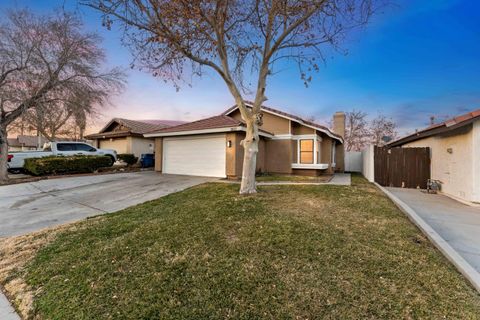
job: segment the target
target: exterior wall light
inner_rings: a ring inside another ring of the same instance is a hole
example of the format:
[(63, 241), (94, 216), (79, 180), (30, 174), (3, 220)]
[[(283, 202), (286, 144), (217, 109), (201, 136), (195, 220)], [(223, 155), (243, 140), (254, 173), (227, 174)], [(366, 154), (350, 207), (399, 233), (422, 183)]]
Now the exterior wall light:
[(232, 147), (232, 142), (233, 141), (229, 140), (227, 142), (227, 147), (230, 148)]
[(451, 154), (453, 153), (453, 148), (447, 148), (447, 152)]

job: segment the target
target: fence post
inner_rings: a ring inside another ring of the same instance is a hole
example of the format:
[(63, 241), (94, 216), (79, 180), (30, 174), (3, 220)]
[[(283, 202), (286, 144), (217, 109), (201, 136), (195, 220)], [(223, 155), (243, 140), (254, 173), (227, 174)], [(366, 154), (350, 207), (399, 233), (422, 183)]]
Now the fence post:
[(374, 182), (375, 173), (374, 164), (374, 147), (373, 145), (369, 145), (363, 150), (362, 151), (362, 173), (367, 180), (371, 182)]

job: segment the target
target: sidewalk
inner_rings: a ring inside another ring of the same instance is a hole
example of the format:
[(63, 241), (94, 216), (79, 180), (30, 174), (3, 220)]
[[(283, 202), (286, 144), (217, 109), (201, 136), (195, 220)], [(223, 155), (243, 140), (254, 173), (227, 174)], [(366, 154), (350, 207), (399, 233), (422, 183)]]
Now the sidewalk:
[[(284, 185), (338, 185), (351, 186), (351, 173), (336, 173), (330, 181), (326, 182), (310, 182), (288, 181), (273, 181), (263, 182), (261, 181), (257, 182), (257, 186), (261, 186)], [(227, 183), (236, 184), (240, 184), (240, 181), (230, 180), (218, 180), (214, 182)]]
[(417, 189), (385, 188), (377, 185), (422, 231), (431, 241), (457, 268), (472, 284), (480, 293), (480, 208), (468, 206), (443, 195), (433, 194), (426, 194)]
[(20, 320), (20, 318), (15, 311), (1, 291), (0, 292), (0, 319), (3, 320)]

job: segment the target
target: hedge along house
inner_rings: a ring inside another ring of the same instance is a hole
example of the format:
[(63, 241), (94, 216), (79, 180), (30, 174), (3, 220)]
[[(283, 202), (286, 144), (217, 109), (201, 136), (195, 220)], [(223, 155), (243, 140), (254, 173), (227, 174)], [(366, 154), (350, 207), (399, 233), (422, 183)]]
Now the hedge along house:
[[(148, 138), (155, 138), (155, 170), (163, 173), (235, 178), (241, 177), (243, 162), (243, 148), (239, 143), (244, 139), (246, 126), (242, 120), (238, 107), (234, 106), (220, 115), (168, 128), (153, 131), (144, 135)], [(345, 115), (341, 113), (334, 114), (334, 132), (325, 127), (290, 114), (268, 107), (262, 107), (263, 123), (259, 131), (260, 137), (257, 161), (257, 173), (268, 173), (310, 175), (331, 174), (336, 171), (344, 171), (344, 154), (343, 139), (345, 124)]]
[(430, 147), (431, 156), (430, 161), (431, 167), (431, 178), (441, 182), (441, 192), (447, 195), (462, 201), (470, 203), (480, 203), (480, 109), (458, 116), (444, 122), (432, 125), (415, 133), (401, 138), (388, 144), (388, 147)]
[(155, 130), (166, 128), (184, 123), (183, 121), (161, 120), (132, 120), (120, 118), (113, 118), (97, 133), (85, 136), (86, 139), (92, 140), (95, 147), (99, 148), (116, 150), (118, 154), (127, 153), (133, 154), (138, 157), (145, 153), (153, 153), (155, 148), (155, 140), (151, 138), (145, 138), (143, 134)]

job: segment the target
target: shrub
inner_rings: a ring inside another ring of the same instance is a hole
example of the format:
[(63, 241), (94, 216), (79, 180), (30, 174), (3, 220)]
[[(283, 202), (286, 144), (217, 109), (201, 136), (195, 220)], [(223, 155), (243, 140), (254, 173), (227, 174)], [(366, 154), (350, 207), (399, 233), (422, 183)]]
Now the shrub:
[(137, 163), (139, 158), (134, 156), (136, 155), (128, 153), (123, 153), (125, 154), (118, 154), (117, 156), (119, 160), (123, 161), (129, 165), (132, 165)]
[(39, 176), (42, 175), (62, 173), (84, 173), (93, 172), (99, 168), (111, 166), (112, 162), (111, 158), (108, 156), (49, 156), (51, 157), (33, 158), (29, 158), (25, 159), (24, 169), (33, 175)]

